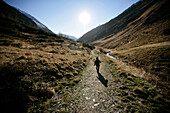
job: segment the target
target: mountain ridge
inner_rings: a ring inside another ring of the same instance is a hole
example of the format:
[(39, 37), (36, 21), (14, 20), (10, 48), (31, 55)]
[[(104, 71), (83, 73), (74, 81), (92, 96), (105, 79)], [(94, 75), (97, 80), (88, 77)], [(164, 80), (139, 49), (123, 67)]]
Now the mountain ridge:
[[(2, 31), (6, 31), (2, 29), (5, 29), (3, 28), (8, 29), (12, 28), (16, 29), (12, 31), (15, 31), (21, 29), (22, 29), (26, 26), (25, 25), (28, 27), (37, 28), (35, 29), (40, 29), (46, 32), (52, 33), (54, 33), (50, 30), (44, 25), (40, 22), (34, 17), (27, 13), (23, 11), (21, 11), (21, 10), (9, 5), (2, 0), (0, 2), (1, 9), (0, 7), (0, 16), (1, 20), (0, 20), (2, 28), (1, 26), (1, 29)], [(14, 26), (18, 26), (19, 27), (14, 27)], [(11, 24), (8, 23), (10, 22)], [(6, 26), (9, 25), (8, 27)], [(18, 24), (15, 24), (16, 23)]]
[[(163, 14), (159, 14), (157, 15), (152, 13), (154, 12), (159, 13), (159, 11), (153, 11), (155, 10), (150, 11), (150, 14), (148, 14), (149, 18), (142, 24), (144, 25), (148, 25), (154, 23), (155, 19), (160, 19), (164, 17), (166, 18), (169, 18), (168, 11), (169, 13), (169, 9), (167, 5), (169, 1), (165, 0), (163, 0), (163, 2), (160, 1), (162, 0), (153, 0), (149, 1), (145, 0), (141, 0), (134, 4), (119, 15), (116, 17), (112, 19), (106, 23), (95, 28), (85, 34), (80, 38), (79, 37), (79, 41), (82, 41), (87, 43), (93, 42), (100, 39), (105, 37), (110, 38), (107, 36), (112, 35), (110, 36), (116, 35), (116, 34), (124, 29), (129, 26), (129, 25), (132, 21), (133, 23), (134, 24), (141, 21), (142, 18), (139, 17), (143, 16), (141, 15), (155, 4), (159, 4), (158, 6), (162, 7), (160, 8), (159, 7), (157, 8), (164, 11), (160, 12)], [(168, 10), (167, 11), (161, 8), (165, 6)], [(163, 6), (160, 5), (163, 4)], [(166, 15), (162, 15), (165, 14), (167, 14)], [(167, 17), (165, 16), (167, 15)]]
[(56, 34), (59, 35), (60, 37), (60, 35), (67, 38), (71, 39), (75, 41), (77, 41), (77, 38), (73, 36), (66, 34), (60, 33)]
[[(159, 112), (169, 112), (170, 99), (169, 94), (170, 85), (167, 82), (169, 79), (170, 49), (170, 42), (167, 41), (169, 35), (168, 29), (160, 36), (153, 34), (163, 28), (161, 26), (166, 26), (166, 22), (155, 23), (157, 24), (155, 26), (142, 28), (145, 30), (137, 30), (140, 23), (135, 26), (129, 24), (129, 27), (124, 29), (116, 35), (110, 35), (94, 42), (91, 44), (106, 47), (104, 48), (91, 46), (90, 44), (68, 39), (68, 35), (60, 34), (57, 35), (53, 33), (45, 31), (39, 28), (35, 22), (20, 12), (6, 4), (0, 3), (0, 74), (0, 97), (1, 111), (5, 113), (50, 113), (58, 112), (56, 113), (95, 112)], [(157, 73), (155, 77), (146, 75), (151, 72), (146, 69), (149, 69)], [(101, 66), (94, 65), (97, 56)], [(111, 59), (105, 54), (107, 53), (117, 58), (115, 59)], [(140, 69), (128, 67), (133, 64)], [(156, 83), (150, 79), (150, 77), (156, 78)], [(166, 83), (161, 81), (158, 77), (166, 81)], [(150, 39), (150, 43), (145, 42), (149, 39)], [(123, 61), (127, 65), (122, 65)], [(142, 75), (145, 79), (140, 78)], [(151, 30), (154, 33), (150, 33)], [(162, 40), (158, 40), (159, 37)], [(105, 48), (111, 48), (110, 50)], [(145, 67), (142, 69), (139, 67)]]
[[(61, 35), (57, 35), (51, 32), (47, 32), (47, 30), (43, 30), (38, 27), (35, 21), (39, 24), (41, 24), (32, 17), (30, 18), (25, 15), (19, 11), (15, 8), (9, 5), (2, 1), (0, 1), (0, 74), (0, 97), (1, 111), (8, 113), (14, 112), (18, 113), (43, 112), (42, 105), (44, 109), (49, 100), (54, 100), (54, 98), (52, 97), (56, 97), (55, 101), (58, 102), (64, 97), (63, 94), (66, 94), (65, 87), (69, 87), (70, 88), (76, 85), (80, 80), (81, 71), (82, 71), (88, 61), (90, 55), (91, 49), (89, 45), (83, 45), (82, 43), (74, 41), (65, 37)], [(59, 106), (57, 105), (55, 112), (58, 108), (57, 107), (61, 108), (63, 106)], [(31, 20), (33, 19), (36, 21)]]
[[(114, 51), (111, 55), (130, 65), (140, 68), (160, 78), (163, 82), (170, 83), (168, 78), (170, 74), (169, 70), (170, 70), (169, 66), (170, 62), (169, 55), (170, 57), (170, 6), (169, 8), (170, 0), (141, 0), (134, 4), (118, 16), (105, 24), (93, 29), (82, 36), (79, 40), (83, 42), (90, 43), (93, 45), (113, 50)], [(166, 45), (163, 44), (166, 43)]]
[(34, 17), (24, 11), (23, 11), (19, 9), (16, 9), (19, 11), (34, 21), (38, 27), (45, 31), (53, 33), (50, 29), (48, 29), (45, 25), (40, 22)]

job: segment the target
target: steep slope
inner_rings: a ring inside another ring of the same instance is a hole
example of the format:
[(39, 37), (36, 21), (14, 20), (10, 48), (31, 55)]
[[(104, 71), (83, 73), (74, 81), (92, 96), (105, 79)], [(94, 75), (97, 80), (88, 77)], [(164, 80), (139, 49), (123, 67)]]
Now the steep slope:
[(30, 32), (31, 30), (31, 28), (36, 28), (37, 30), (41, 30), (49, 32), (51, 32), (48, 28), (41, 23), (33, 17), (30, 15), (26, 13), (11, 6), (10, 6), (3, 1), (1, 0), (0, 3), (0, 28), (1, 32), (6, 33), (4, 34), (12, 33), (10, 34), (14, 34), (18, 31), (24, 31), (24, 29), (26, 29), (30, 28)]
[(48, 32), (44, 31), (37, 27), (37, 24), (16, 9), (8, 5), (2, 1), (0, 1), (0, 97), (1, 111), (5, 113), (9, 113), (14, 112), (19, 113), (32, 112), (32, 110), (39, 113), (39, 109), (48, 102), (48, 99), (53, 99), (52, 97), (55, 95), (61, 98), (65, 92), (64, 89), (69, 88), (75, 85), (80, 81), (80, 73), (88, 60), (91, 49), (79, 42), (76, 42), (65, 37), (61, 36)]
[(31, 21), (34, 21), (39, 28), (45, 31), (50, 32), (52, 33), (53, 32), (49, 29), (35, 18), (29, 14), (25, 12), (18, 9), (19, 11), (31, 19), (33, 20)]
[[(116, 37), (121, 35), (125, 32), (126, 32), (132, 28), (131, 26), (133, 26), (133, 31), (135, 29), (139, 31), (139, 30), (145, 26), (148, 26), (154, 24), (154, 23), (159, 21), (163, 21), (165, 25), (164, 24), (164, 29), (161, 30), (163, 30), (167, 28), (169, 26), (164, 21), (169, 21), (170, 13), (169, 15), (170, 9), (168, 6), (169, 2), (168, 0), (140, 0), (140, 1), (135, 4), (134, 4), (117, 17), (102, 25), (88, 32), (82, 36), (79, 40), (79, 41), (88, 42), (88, 43), (91, 42), (98, 40), (102, 38), (108, 39), (112, 37), (121, 31), (125, 31)], [(104, 43), (100, 41), (99, 43)], [(160, 32), (164, 32), (164, 31), (160, 31)], [(165, 32), (169, 32), (167, 31), (165, 31)], [(160, 34), (162, 33), (158, 33)]]
[(170, 57), (170, 6), (169, 8), (170, 0), (141, 0), (130, 7), (117, 17), (113, 19), (105, 24), (98, 27), (90, 31), (84, 35), (78, 40), (85, 42), (90, 42), (94, 45), (112, 49), (115, 51), (112, 54), (112, 55), (125, 62), (131, 65), (134, 65), (138, 67), (142, 68), (147, 72), (151, 73), (157, 77), (161, 78), (161, 80), (165, 82), (169, 82), (170, 68), (169, 66), (170, 62), (169, 55)]
[(33, 27), (36, 27), (36, 25), (31, 19), (27, 17), (23, 14), (19, 12), (16, 8), (10, 6), (3, 1), (1, 0), (0, 3), (0, 8), (1, 6), (0, 10), (0, 14), (1, 18), (7, 18), (12, 20), (12, 19), (17, 21), (21, 23), (29, 25)]
[[(147, 2), (149, 1), (144, 1), (148, 4), (144, 5), (142, 9), (147, 8), (143, 13), (141, 13), (139, 17), (130, 22), (118, 32), (115, 34), (108, 34), (107, 36), (100, 38), (102, 39), (92, 43), (101, 46), (112, 48), (126, 49), (143, 45), (169, 41), (170, 40), (169, 36), (170, 28), (170, 9), (168, 5), (166, 4), (169, 4), (169, 1), (165, 0), (158, 1), (152, 0), (152, 2), (147, 3)], [(134, 16), (132, 15), (131, 15), (130, 18)], [(128, 20), (128, 18), (125, 19)], [(139, 8), (141, 11), (140, 7)]]

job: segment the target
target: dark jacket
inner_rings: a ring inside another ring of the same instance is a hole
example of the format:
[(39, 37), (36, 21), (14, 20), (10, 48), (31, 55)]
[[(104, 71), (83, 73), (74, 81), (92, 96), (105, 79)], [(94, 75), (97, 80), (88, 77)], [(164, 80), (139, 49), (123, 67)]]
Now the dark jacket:
[(97, 56), (95, 63), (93, 64), (99, 67), (101, 62), (98, 58)]

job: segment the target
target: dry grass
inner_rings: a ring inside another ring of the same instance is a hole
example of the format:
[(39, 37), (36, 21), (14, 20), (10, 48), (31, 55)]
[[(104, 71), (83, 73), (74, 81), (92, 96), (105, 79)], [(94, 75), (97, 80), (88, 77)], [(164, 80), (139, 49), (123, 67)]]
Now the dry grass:
[(115, 62), (121, 70), (134, 75), (139, 76), (156, 85), (164, 89), (164, 90), (167, 94), (169, 87), (169, 68), (170, 60), (169, 62), (170, 50), (170, 43), (168, 42), (164, 42), (166, 43), (159, 43), (150, 45), (146, 45), (138, 47), (120, 51), (115, 51), (110, 55), (117, 57), (118, 61), (115, 61)]
[[(170, 54), (170, 40), (169, 29), (170, 27), (169, 14), (163, 16), (166, 16), (164, 19), (163, 17), (159, 19), (155, 17), (168, 13), (163, 9), (162, 9), (161, 5), (167, 6), (164, 1), (160, 1), (156, 2), (150, 7), (146, 8), (147, 10), (140, 15), (139, 17), (132, 21), (128, 23), (126, 27), (125, 27), (117, 33), (115, 34), (111, 34), (96, 41), (92, 42), (93, 45), (95, 45), (106, 48), (111, 49), (115, 52), (111, 54), (129, 65), (134, 66), (143, 70), (148, 73), (151, 73), (156, 81), (160, 81), (155, 79), (160, 79), (161, 82), (169, 82), (170, 68), (169, 69), (170, 62), (169, 58)], [(139, 70), (138, 69), (139, 73), (143, 74), (144, 73)], [(107, 49), (106, 51), (103, 52), (107, 52)], [(157, 14), (156, 16), (154, 15)]]
[(106, 48), (110, 48), (112, 49), (114, 48), (118, 50), (123, 50), (132, 48), (148, 44), (153, 44), (170, 41), (170, 36), (168, 35), (164, 35), (164, 30), (169, 28), (169, 21), (160, 21), (158, 22), (148, 26), (144, 26), (140, 27), (140, 25), (132, 25), (123, 30), (109, 38), (106, 37), (101, 39), (91, 43), (98, 46), (101, 46)]
[[(0, 91), (1, 93), (0, 98), (3, 102), (3, 97), (7, 103), (3, 103), (4, 109), (10, 103), (12, 103), (8, 106), (12, 106), (22, 104), (23, 109), (25, 110), (32, 106), (32, 103), (37, 104), (42, 101), (45, 102), (54, 95), (65, 86), (72, 86), (76, 84), (79, 80), (79, 74), (84, 67), (85, 67), (90, 56), (90, 48), (84, 47), (82, 43), (72, 41), (63, 37), (58, 37), (40, 36), (35, 35), (27, 33), (25, 34), (30, 38), (23, 39), (25, 38), (19, 38), (13, 39), (11, 38), (1, 37), (0, 42), (0, 69), (1, 77), (0, 75), (1, 82), (0, 87), (1, 87)], [(60, 84), (61, 81), (64, 84)], [(60, 89), (56, 89), (57, 86)], [(17, 108), (15, 109), (22, 110)], [(9, 92), (12, 91), (13, 93)]]
[[(142, 12), (139, 17), (136, 17), (133, 21), (129, 21), (126, 26), (125, 26), (120, 30), (116, 33), (114, 33), (118, 28), (112, 30), (113, 34), (106, 34), (106, 37), (99, 37), (102, 38), (96, 41), (92, 42), (92, 44), (100, 46), (107, 48), (115, 49), (119, 50), (123, 50), (132, 48), (137, 47), (148, 44), (153, 44), (170, 41), (169, 30), (170, 26), (169, 15), (168, 10), (169, 12), (169, 8), (167, 5), (168, 1), (167, 0), (163, 0), (161, 1), (156, 1), (158, 2), (152, 1), (150, 1), (151, 2), (153, 2), (153, 5), (151, 5), (147, 6), (149, 2), (147, 1), (145, 1), (145, 5), (139, 9), (137, 7), (137, 10), (142, 11), (142, 10), (145, 12)], [(136, 14), (134, 14), (124, 20), (125, 21), (132, 18)], [(120, 22), (121, 20), (126, 18), (120, 18)], [(112, 24), (107, 25), (110, 26), (112, 26)], [(123, 22), (119, 23), (122, 24), (125, 22)], [(147, 9), (144, 11), (143, 9)], [(118, 20), (118, 22), (116, 21), (118, 24), (119, 22)], [(128, 15), (128, 14), (129, 13), (125, 14)]]
[(142, 78), (152, 84), (158, 87), (161, 90), (159, 91), (162, 95), (163, 94), (167, 96), (169, 93), (169, 82), (165, 81), (162, 81), (162, 79), (160, 77), (156, 76), (152, 73), (149, 72), (142, 68), (136, 67), (135, 65), (131, 65), (126, 61), (121, 61), (120, 59), (116, 60), (114, 60), (108, 57), (109, 61), (114, 63), (115, 66), (119, 69), (120, 73), (126, 73), (128, 76), (128, 74), (136, 76)]

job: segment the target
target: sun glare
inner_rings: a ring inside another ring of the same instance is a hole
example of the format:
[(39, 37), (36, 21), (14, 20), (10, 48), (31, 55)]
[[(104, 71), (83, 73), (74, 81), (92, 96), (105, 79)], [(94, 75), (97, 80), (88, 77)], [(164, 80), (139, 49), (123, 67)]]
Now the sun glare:
[(79, 18), (80, 22), (84, 25), (88, 24), (90, 20), (90, 15), (86, 12), (84, 12), (80, 14)]

